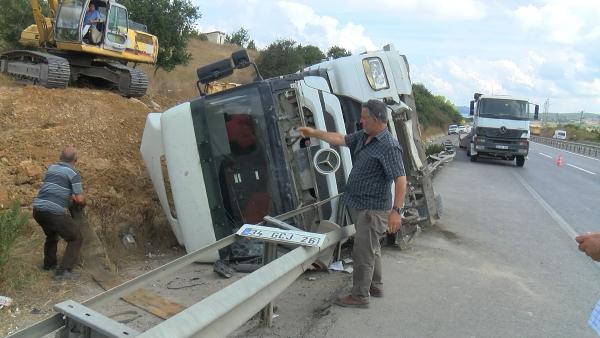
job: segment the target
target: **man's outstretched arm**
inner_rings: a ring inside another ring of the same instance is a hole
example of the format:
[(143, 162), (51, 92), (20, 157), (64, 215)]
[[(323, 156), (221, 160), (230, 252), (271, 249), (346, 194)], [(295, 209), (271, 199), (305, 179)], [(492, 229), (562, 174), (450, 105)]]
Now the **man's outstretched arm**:
[(309, 127), (300, 127), (297, 129), (303, 137), (314, 137), (333, 145), (344, 146), (346, 145), (345, 140), (345, 136), (339, 133), (333, 132), (328, 132), (316, 129)]

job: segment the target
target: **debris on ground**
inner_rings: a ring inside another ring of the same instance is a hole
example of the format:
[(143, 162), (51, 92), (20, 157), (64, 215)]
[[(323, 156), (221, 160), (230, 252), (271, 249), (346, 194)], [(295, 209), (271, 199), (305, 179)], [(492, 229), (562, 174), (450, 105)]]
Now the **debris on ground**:
[(0, 309), (2, 309), (5, 307), (7, 308), (11, 306), (13, 301), (12, 298), (11, 298), (4, 296), (0, 296)]

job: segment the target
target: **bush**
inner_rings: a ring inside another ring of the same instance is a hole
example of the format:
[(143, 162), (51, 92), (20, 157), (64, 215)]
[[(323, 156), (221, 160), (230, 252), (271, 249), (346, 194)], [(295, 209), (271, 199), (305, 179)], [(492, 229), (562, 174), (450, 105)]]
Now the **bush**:
[(8, 260), (10, 250), (13, 245), (20, 234), (24, 226), (28, 221), (28, 215), (21, 211), (19, 202), (15, 202), (11, 208), (0, 212), (0, 270), (2, 270)]
[(426, 149), (425, 154), (426, 152), (426, 156), (437, 154), (443, 151), (444, 149), (444, 148), (443, 144), (429, 144)]

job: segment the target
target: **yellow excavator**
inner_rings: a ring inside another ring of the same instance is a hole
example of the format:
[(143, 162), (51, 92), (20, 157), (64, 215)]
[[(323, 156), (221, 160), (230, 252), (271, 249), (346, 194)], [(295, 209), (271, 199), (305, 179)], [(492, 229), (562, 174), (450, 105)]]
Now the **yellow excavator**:
[[(138, 97), (144, 95), (148, 86), (148, 79), (145, 73), (139, 69), (128, 67), (127, 63), (155, 64), (158, 53), (158, 42), (157, 37), (147, 32), (145, 26), (130, 20), (127, 9), (121, 4), (114, 0), (48, 0), (51, 16), (46, 18), (42, 13), (39, 0), (30, 0), (35, 24), (28, 27), (21, 33), (20, 43), (26, 47), (34, 47), (39, 50), (16, 50), (0, 54), (0, 73), (6, 73), (23, 80), (50, 88), (64, 88), (70, 83), (86, 77), (95, 82), (108, 84), (122, 95), (129, 97)], [(85, 20), (86, 13), (90, 7), (95, 7), (100, 17), (91, 23)]]

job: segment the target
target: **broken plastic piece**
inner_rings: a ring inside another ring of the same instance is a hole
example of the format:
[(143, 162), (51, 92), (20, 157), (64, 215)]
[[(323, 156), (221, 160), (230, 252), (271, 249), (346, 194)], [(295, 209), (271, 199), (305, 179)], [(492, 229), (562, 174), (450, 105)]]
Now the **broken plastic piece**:
[(221, 276), (225, 278), (231, 278), (235, 272), (232, 268), (228, 266), (225, 262), (221, 260), (217, 260), (214, 264), (213, 268), (216, 273)]

